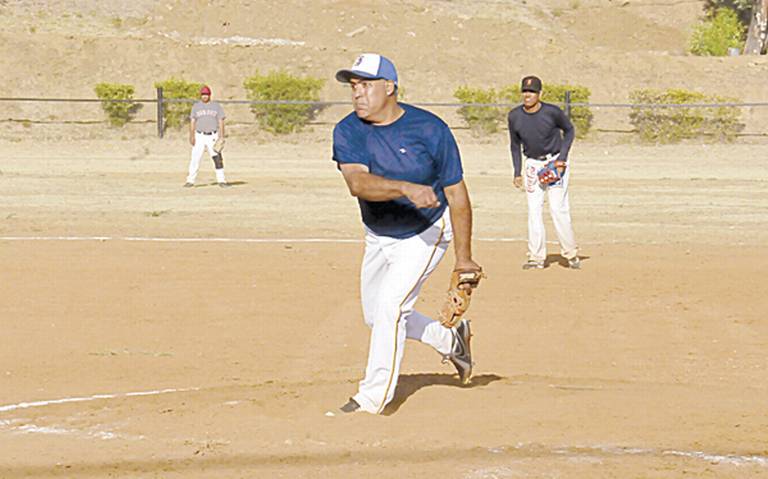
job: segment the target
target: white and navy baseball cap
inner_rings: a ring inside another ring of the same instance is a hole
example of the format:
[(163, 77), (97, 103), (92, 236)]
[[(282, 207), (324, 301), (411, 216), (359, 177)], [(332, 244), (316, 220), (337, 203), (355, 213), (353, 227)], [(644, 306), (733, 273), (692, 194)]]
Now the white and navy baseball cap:
[(358, 56), (351, 68), (339, 70), (334, 77), (339, 81), (345, 83), (349, 83), (352, 78), (373, 79), (383, 79), (392, 81), (398, 86), (398, 76), (394, 64), (387, 58), (379, 54), (365, 53)]

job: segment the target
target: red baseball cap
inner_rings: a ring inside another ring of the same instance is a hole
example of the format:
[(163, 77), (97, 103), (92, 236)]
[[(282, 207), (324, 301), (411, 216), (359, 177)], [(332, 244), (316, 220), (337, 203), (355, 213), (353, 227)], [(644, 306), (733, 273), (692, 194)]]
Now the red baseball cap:
[(205, 85), (201, 88), (200, 93), (202, 95), (210, 95), (211, 93), (211, 89), (206, 85)]

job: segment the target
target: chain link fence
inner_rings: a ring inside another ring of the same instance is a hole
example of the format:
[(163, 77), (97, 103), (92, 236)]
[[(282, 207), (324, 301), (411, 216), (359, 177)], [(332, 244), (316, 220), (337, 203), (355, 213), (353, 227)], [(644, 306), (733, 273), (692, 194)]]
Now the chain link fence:
[[(164, 123), (164, 111), (171, 103), (192, 103), (197, 100), (163, 98), (162, 89), (158, 89), (156, 98), (120, 100), (106, 100), (91, 98), (0, 97), (3, 113), (0, 122), (8, 125), (0, 137), (17, 141), (32, 133), (41, 134), (40, 127), (92, 129), (85, 137), (96, 138), (111, 134), (130, 137), (156, 135), (161, 138), (171, 132)], [(641, 135), (632, 117), (640, 112), (687, 111), (730, 111), (729, 115), (738, 120), (738, 130), (732, 139), (768, 140), (768, 102), (673, 104), (626, 103), (592, 103), (568, 102), (557, 104), (569, 115), (575, 111), (590, 111), (590, 135)], [(320, 112), (308, 125), (313, 128), (330, 130), (337, 121), (350, 112), (352, 104), (348, 101), (288, 101), (215, 100), (224, 105), (227, 115), (228, 131), (241, 129), (256, 130), (259, 126), (251, 108), (261, 105), (313, 105)], [(518, 105), (502, 103), (406, 102), (432, 111), (445, 120), (454, 130), (473, 130), (460, 111), (466, 107), (494, 110), (495, 131), (506, 131), (505, 112)], [(137, 106), (135, 113), (127, 125), (121, 128), (97, 129), (99, 125), (106, 127), (109, 123), (102, 106), (103, 102), (131, 103)], [(679, 121), (672, 114), (670, 122)], [(472, 132), (477, 136), (483, 136), (482, 132)]]

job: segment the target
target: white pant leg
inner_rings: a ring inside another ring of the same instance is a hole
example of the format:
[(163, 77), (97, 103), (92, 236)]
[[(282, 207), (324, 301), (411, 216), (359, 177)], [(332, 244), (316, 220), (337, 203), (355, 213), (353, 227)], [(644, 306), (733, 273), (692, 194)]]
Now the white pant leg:
[[(378, 299), (381, 286), (381, 280), (385, 276), (388, 265), (387, 260), (376, 235), (369, 232), (366, 236), (366, 247), (361, 269), (361, 296), (364, 320), (368, 326), (372, 328), (376, 309), (379, 303)], [(452, 345), (452, 332), (431, 318), (414, 310), (406, 318), (406, 338), (416, 340), (431, 346), (441, 354), (448, 354)], [(450, 222), (449, 213), (446, 217)]]
[(361, 267), (360, 280), (361, 301), (362, 305), (364, 321), (368, 327), (373, 327), (375, 315), (378, 308), (382, 281), (386, 276), (389, 265), (383, 248), (385, 239), (376, 235), (372, 231), (367, 231), (365, 239), (365, 251)]
[(199, 167), (200, 161), (206, 147), (206, 143), (205, 139), (209, 138), (210, 136), (203, 135), (199, 132), (195, 132), (195, 143), (192, 148), (190, 161), (188, 171), (187, 183), (195, 183)]
[(560, 245), (562, 256), (568, 259), (575, 258), (578, 254), (578, 250), (572, 225), (568, 192), (568, 185), (571, 168), (571, 163), (570, 161), (560, 183), (554, 186), (547, 187), (549, 205), (550, 213)]
[[(386, 405), (393, 399), (403, 355), (407, 326), (407, 318), (411, 315), (421, 287), (443, 257), (452, 236), (447, 211), (444, 216), (424, 232), (416, 236), (402, 240), (378, 236), (374, 237), (381, 253), (367, 252), (362, 273), (362, 298), (369, 303), (363, 305), (366, 322), (372, 327), (368, 360), (365, 377), (360, 383), (358, 391), (354, 398), (364, 412), (381, 413)], [(377, 258), (377, 254), (384, 255), (386, 266)]]
[(218, 132), (208, 135), (203, 135), (205, 138), (204, 144), (210, 156), (212, 157), (216, 154), (214, 148), (215, 143), (218, 138)]
[(201, 159), (206, 148), (212, 158), (215, 153), (213, 147), (218, 137), (218, 133), (207, 135), (197, 132), (195, 132), (195, 144), (192, 149), (187, 180), (188, 183), (195, 183)]
[[(211, 136), (210, 144), (206, 146), (208, 146), (208, 150), (211, 158), (217, 154), (213, 148), (215, 144), (219, 137), (218, 131)], [(222, 168), (215, 168), (215, 173), (217, 183), (226, 183), (223, 165)]]
[(545, 191), (539, 183), (537, 174), (540, 169), (547, 162), (526, 158), (525, 163), (525, 174), (524, 181), (526, 190), (528, 209), (528, 259), (534, 261), (544, 261), (546, 258), (546, 232), (543, 217), (543, 207), (545, 195)]
[(417, 311), (413, 310), (406, 318), (406, 334), (407, 338), (419, 341), (432, 347), (442, 355), (448, 354), (451, 350), (453, 335), (451, 329), (444, 327), (440, 322)]

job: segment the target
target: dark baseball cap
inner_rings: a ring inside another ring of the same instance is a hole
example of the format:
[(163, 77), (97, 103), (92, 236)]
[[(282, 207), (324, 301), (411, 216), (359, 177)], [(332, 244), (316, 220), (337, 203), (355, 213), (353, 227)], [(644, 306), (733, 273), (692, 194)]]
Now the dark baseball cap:
[(526, 91), (534, 92), (539, 93), (542, 89), (542, 81), (536, 76), (531, 75), (523, 78), (521, 82), (521, 91), (525, 92)]

